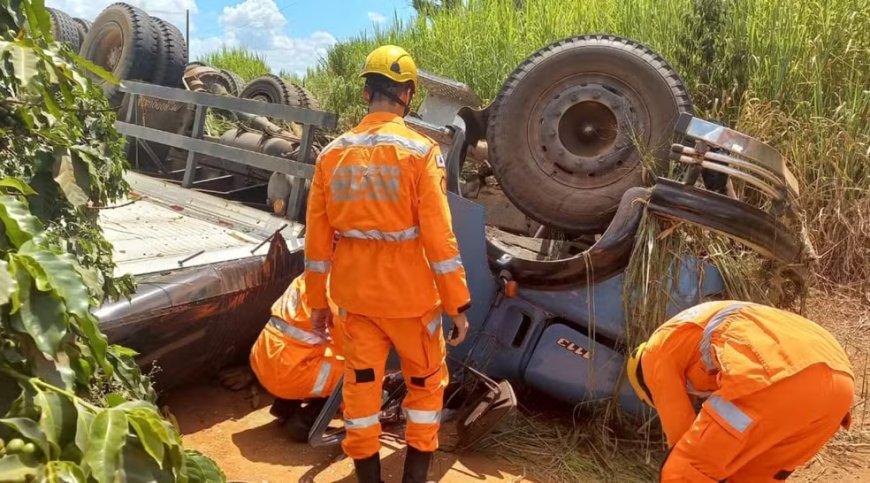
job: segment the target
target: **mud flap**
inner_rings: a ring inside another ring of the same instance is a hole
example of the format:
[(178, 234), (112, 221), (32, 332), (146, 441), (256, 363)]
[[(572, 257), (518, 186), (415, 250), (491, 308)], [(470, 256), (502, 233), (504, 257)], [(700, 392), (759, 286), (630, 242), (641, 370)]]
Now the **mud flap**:
[(515, 392), (508, 381), (496, 382), (482, 373), (458, 361), (452, 360), (456, 363), (462, 365), (467, 372), (466, 374), (474, 376), (480, 384), (461, 408), (457, 411), (456, 426), (458, 441), (449, 451), (455, 452), (464, 450), (471, 447), (493, 431), (500, 423), (516, 409), (517, 402)]

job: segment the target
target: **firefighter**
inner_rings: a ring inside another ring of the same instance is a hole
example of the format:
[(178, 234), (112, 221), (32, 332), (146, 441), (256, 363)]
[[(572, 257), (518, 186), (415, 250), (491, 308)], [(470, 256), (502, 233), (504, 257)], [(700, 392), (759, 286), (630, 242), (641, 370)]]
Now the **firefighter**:
[[(848, 429), (854, 392), (854, 377), (847, 355), (830, 333), (811, 321), (792, 313), (761, 305), (732, 301), (719, 301), (702, 304), (684, 311), (657, 329), (646, 343), (640, 345), (628, 359), (627, 370), (628, 379), (642, 401), (657, 409), (670, 449), (661, 472), (661, 481), (702, 482), (756, 482), (785, 480), (795, 469), (813, 457), (841, 426)], [(699, 413), (695, 413), (692, 402), (697, 399), (704, 400)]]
[(309, 429), (344, 372), (345, 363), (341, 353), (341, 322), (333, 323), (329, 335), (324, 324), (318, 325), (313, 324), (304, 279), (301, 275), (295, 279), (284, 293), (272, 306), (272, 316), (252, 348), (250, 355), (250, 366), (262, 386), (276, 399), (270, 412), (286, 425), (292, 440), (306, 443)]
[[(392, 344), (399, 356), (408, 391), (403, 403), (408, 448), (403, 478), (405, 482), (426, 481), (431, 455), (437, 448), (444, 389), (448, 381), (441, 316), (445, 311), (455, 323), (450, 345), (462, 343), (468, 327), (465, 313), (471, 302), (447, 203), (445, 162), (436, 143), (406, 127), (404, 120), (417, 87), (417, 67), (409, 54), (398, 46), (381, 46), (368, 55), (361, 75), (365, 80), (363, 96), (370, 109), (360, 124), (325, 147), (318, 159), (308, 201), (305, 248), (306, 280), (313, 319), (328, 318), (326, 291), (328, 278), (330, 295), (344, 317), (346, 368), (344, 390), (346, 438), (341, 446), (354, 461), (357, 476), (360, 482), (380, 482), (379, 439), (381, 428), (378, 419), (385, 362)], [(333, 251), (333, 232), (340, 234)]]

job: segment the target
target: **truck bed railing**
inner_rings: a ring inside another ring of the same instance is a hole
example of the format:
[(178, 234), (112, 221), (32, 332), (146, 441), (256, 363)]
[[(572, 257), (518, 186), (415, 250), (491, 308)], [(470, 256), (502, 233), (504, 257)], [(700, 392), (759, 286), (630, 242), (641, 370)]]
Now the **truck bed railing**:
[[(337, 124), (337, 114), (226, 96), (222, 96), (125, 80), (121, 85), (121, 91), (129, 94), (131, 98), (123, 121), (116, 121), (115, 126), (120, 133), (134, 139), (162, 144), (187, 151), (187, 158), (181, 185), (186, 188), (196, 187), (197, 154), (209, 156), (252, 167), (288, 175), (294, 178), (292, 194), (286, 210), (287, 218), (298, 219), (301, 215), (307, 189), (307, 181), (313, 177), (315, 160), (312, 151), (315, 129), (334, 129)], [(296, 160), (233, 147), (203, 139), (207, 108), (264, 116), (301, 124), (303, 128)], [(195, 105), (195, 116), (190, 136), (168, 132), (132, 123), (139, 95), (181, 103)]]

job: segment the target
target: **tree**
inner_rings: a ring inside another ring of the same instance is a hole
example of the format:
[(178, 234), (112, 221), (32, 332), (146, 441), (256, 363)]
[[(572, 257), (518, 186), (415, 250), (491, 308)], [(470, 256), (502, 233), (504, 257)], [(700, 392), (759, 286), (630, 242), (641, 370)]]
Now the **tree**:
[(102, 482), (132, 480), (221, 481), (225, 478), (215, 464), (198, 453), (183, 449), (178, 430), (161, 416), (155, 405), (156, 396), (150, 381), (135, 364), (133, 350), (109, 344), (90, 310), (106, 297), (127, 295), (133, 287), (129, 280), (113, 280), (112, 249), (97, 225), (98, 210), (128, 191), (124, 180), (123, 140), (113, 128), (114, 116), (101, 90), (88, 79), (88, 74), (111, 79), (109, 74), (77, 56), (67, 46), (52, 42), (49, 17), (41, 0), (0, 0), (0, 481)]

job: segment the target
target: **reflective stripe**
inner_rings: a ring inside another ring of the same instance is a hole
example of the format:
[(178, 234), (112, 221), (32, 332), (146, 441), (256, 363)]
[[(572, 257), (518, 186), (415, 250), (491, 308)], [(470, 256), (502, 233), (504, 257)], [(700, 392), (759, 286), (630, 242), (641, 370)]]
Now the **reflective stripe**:
[(330, 261), (310, 260), (305, 260), (305, 269), (312, 272), (322, 273), (326, 273), (330, 270), (331, 263)]
[(419, 238), (419, 227), (415, 226), (404, 230), (392, 232), (386, 232), (378, 230), (372, 230), (364, 231), (355, 229), (341, 232), (341, 236), (354, 239), (373, 240), (378, 240), (394, 242), (413, 240)]
[(438, 262), (431, 263), (431, 267), (434, 273), (438, 275), (442, 275), (461, 269), (463, 266), (461, 258), (458, 254), (456, 257), (446, 260)]
[(734, 314), (741, 309), (750, 305), (745, 303), (737, 303), (725, 307), (717, 312), (710, 320), (704, 330), (700, 346), (700, 353), (702, 362), (708, 371), (712, 371), (716, 369), (714, 362), (714, 356), (711, 345), (713, 333), (720, 324), (730, 316)]
[(345, 419), (345, 425), (346, 429), (350, 430), (354, 430), (363, 429), (373, 426), (379, 423), (379, 414), (375, 414), (373, 415), (359, 418), (349, 419)]
[(322, 394), (329, 375), (332, 369), (332, 364), (329, 362), (323, 362), (320, 367), (317, 378), (314, 384), (312, 391), (313, 394)]
[(745, 413), (732, 403), (723, 399), (717, 395), (712, 395), (707, 401), (708, 406), (716, 413), (727, 423), (738, 432), (743, 432), (752, 423), (752, 419)]
[(710, 396), (713, 392), (700, 391), (694, 388), (693, 384), (687, 380), (686, 388), (688, 393), (697, 397), (706, 398)]
[(382, 175), (399, 176), (401, 173), (401, 169), (399, 165), (383, 164), (367, 164), (365, 165), (337, 166), (333, 171), (333, 176), (366, 175)]
[(341, 136), (326, 146), (321, 153), (321, 157), (328, 151), (335, 148), (342, 148), (354, 146), (373, 147), (381, 145), (391, 146), (397, 146), (421, 156), (426, 156), (431, 150), (433, 145), (429, 143), (413, 140), (396, 134), (388, 133), (368, 133), (364, 134), (349, 134)]
[(431, 321), (427, 324), (427, 329), (430, 336), (434, 335), (441, 323), (441, 315), (439, 314)]
[(405, 409), (403, 407), (403, 411), (408, 421), (417, 424), (436, 424), (441, 422), (441, 411), (435, 411), (423, 410)]
[(270, 325), (289, 337), (302, 342), (314, 345), (319, 345), (325, 343), (325, 339), (321, 336), (304, 330), (294, 326), (276, 317), (272, 317), (269, 321)]

